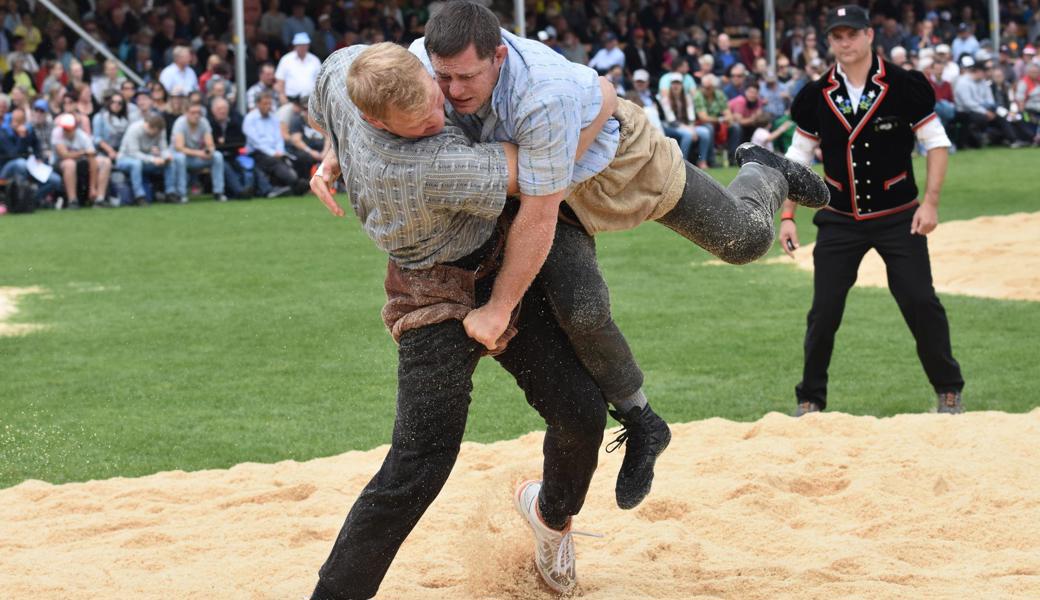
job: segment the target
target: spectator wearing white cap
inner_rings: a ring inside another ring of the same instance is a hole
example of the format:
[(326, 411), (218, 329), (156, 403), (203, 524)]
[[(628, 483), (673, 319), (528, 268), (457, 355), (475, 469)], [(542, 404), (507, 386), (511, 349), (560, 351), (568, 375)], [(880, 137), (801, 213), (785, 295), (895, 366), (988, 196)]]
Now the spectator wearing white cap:
[(958, 63), (952, 59), (950, 46), (946, 44), (940, 44), (935, 47), (935, 51), (933, 59), (943, 65), (942, 74), (942, 80), (953, 85), (960, 75), (961, 72)]
[(88, 178), (88, 193), (99, 206), (106, 200), (104, 194), (111, 168), (111, 161), (106, 156), (98, 156), (93, 141), (87, 133), (77, 127), (77, 120), (72, 114), (63, 113), (56, 120), (51, 139), (54, 155), (52, 162), (60, 170), (64, 183), (68, 209), (76, 209), (80, 207), (77, 191), (77, 174), (86, 170)]
[(198, 77), (190, 65), (191, 57), (191, 49), (186, 46), (177, 46), (172, 51), (173, 62), (162, 70), (159, 77), (159, 81), (168, 92), (180, 87), (184, 94), (199, 90)]
[(289, 96), (309, 96), (313, 90), (315, 81), (321, 66), (321, 61), (313, 54), (309, 52), (310, 36), (303, 31), (294, 35), (292, 39), (293, 51), (282, 57), (275, 72), (276, 86), (281, 103), (288, 102)]

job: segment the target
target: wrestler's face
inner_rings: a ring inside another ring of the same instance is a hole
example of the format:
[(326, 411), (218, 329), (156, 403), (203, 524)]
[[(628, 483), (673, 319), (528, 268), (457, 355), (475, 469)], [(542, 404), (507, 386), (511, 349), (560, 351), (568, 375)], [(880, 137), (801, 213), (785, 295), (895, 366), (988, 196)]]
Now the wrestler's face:
[(853, 65), (869, 59), (873, 42), (874, 34), (873, 29), (869, 28), (863, 29), (855, 29), (848, 27), (837, 27), (828, 34), (828, 41), (837, 61), (843, 65)]
[(436, 83), (427, 73), (425, 69), (421, 69), (419, 74), (427, 88), (427, 100), (426, 105), (417, 110), (409, 112), (394, 106), (390, 107), (387, 116), (383, 119), (377, 119), (364, 116), (367, 121), (375, 127), (385, 130), (398, 136), (411, 139), (421, 138), (435, 135), (443, 130), (445, 122), (444, 107), (444, 96)]
[(434, 54), (430, 56), (438, 84), (444, 95), (452, 104), (454, 110), (461, 114), (472, 114), (488, 102), (497, 83), (501, 67), (507, 55), (506, 45), (499, 45), (491, 57), (482, 59), (477, 56), (475, 46), (471, 44), (462, 52), (450, 58)]

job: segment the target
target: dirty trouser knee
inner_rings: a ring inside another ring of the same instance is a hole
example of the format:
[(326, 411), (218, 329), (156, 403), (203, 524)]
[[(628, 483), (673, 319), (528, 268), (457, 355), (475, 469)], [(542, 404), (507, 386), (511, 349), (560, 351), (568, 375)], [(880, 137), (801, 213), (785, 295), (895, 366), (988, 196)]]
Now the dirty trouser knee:
[(782, 174), (775, 169), (755, 163), (745, 164), (729, 186), (725, 188), (705, 172), (686, 163), (686, 184), (677, 205), (658, 221), (729, 264), (745, 264), (763, 256), (770, 249), (773, 239), (773, 217), (788, 194), (788, 185)]
[(641, 389), (644, 377), (625, 338), (613, 320), (611, 313), (609, 291), (597, 264), (594, 238), (580, 228), (563, 223), (558, 223), (552, 248), (535, 282), (540, 286), (581, 362), (597, 384), (607, 401), (613, 403), (624, 401)]

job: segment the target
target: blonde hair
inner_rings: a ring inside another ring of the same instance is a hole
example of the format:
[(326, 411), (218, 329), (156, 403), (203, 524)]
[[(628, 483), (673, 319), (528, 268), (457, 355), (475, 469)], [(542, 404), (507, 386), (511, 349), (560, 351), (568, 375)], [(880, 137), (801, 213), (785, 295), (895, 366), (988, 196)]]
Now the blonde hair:
[(430, 76), (417, 57), (401, 46), (388, 41), (373, 45), (360, 53), (350, 66), (347, 80), (348, 94), (353, 102), (364, 115), (377, 119), (386, 119), (391, 106), (407, 113), (412, 113), (425, 110), (428, 102), (428, 88), (423, 79)]

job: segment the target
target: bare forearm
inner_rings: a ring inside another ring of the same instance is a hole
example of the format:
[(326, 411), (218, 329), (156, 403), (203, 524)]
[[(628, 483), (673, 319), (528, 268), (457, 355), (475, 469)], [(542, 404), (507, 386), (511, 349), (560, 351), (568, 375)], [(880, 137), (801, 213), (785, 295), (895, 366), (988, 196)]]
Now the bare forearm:
[(503, 264), (496, 279), (489, 305), (496, 311), (510, 311), (516, 306), (541, 268), (552, 246), (562, 193), (540, 197), (522, 197), (520, 209), (510, 228), (506, 241)]
[(926, 187), (924, 197), (924, 202), (930, 204), (934, 207), (938, 207), (940, 199), (941, 190), (947, 170), (949, 153), (946, 147), (930, 149), (927, 153), (927, 172)]

